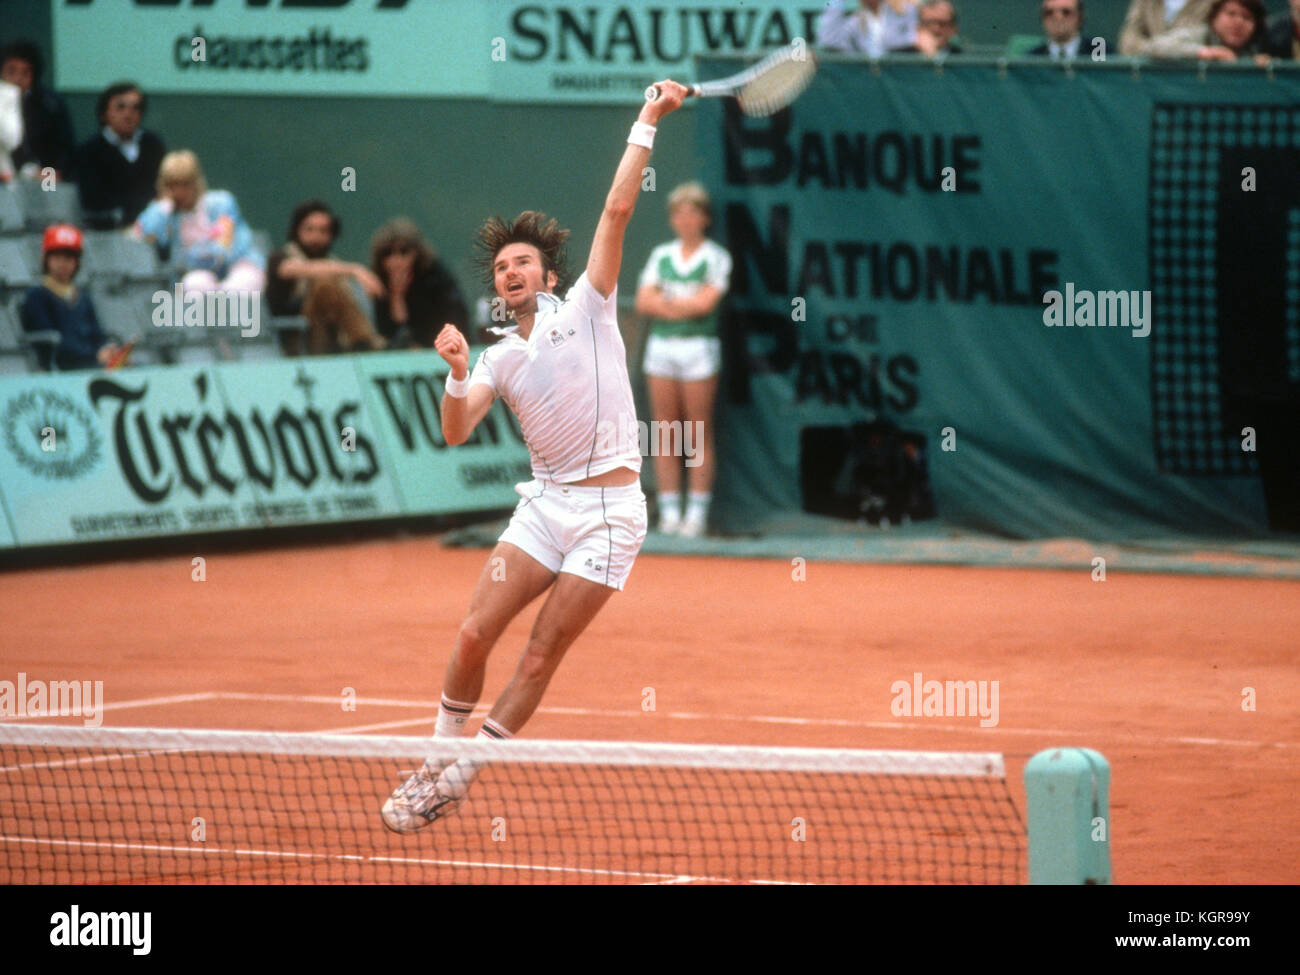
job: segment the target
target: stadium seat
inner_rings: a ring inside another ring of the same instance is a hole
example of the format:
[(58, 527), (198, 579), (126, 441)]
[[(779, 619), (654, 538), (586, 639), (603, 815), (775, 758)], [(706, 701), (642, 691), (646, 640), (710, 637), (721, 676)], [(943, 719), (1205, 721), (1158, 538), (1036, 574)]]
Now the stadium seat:
[(175, 327), (161, 328), (153, 324), (154, 303), (153, 296), (158, 289), (155, 282), (140, 281), (128, 284), (119, 294), (105, 293), (114, 306), (114, 313), (123, 324), (122, 337), (127, 340), (138, 340), (137, 350), (153, 361), (170, 364), (206, 364), (216, 361), (238, 358), (230, 347), (241, 341), (234, 329), (214, 327)]
[(154, 247), (146, 242), (134, 239), (121, 232), (105, 231), (86, 232), (83, 256), (83, 268), (94, 280), (108, 283), (113, 286), (124, 286), (127, 282), (142, 281), (157, 286), (170, 285), (172, 277), (160, 264)]
[(12, 302), (0, 303), (0, 352), (11, 351), (18, 348), (17, 334), (21, 327), (18, 318), (16, 310)]
[(1044, 39), (1043, 35), (1016, 34), (1009, 38), (1003, 53), (1007, 57), (1019, 57), (1024, 56), (1032, 49), (1043, 43)]
[(27, 256), (27, 249), (22, 241), (16, 238), (0, 238), (0, 301), (6, 300), (14, 293), (23, 291), (37, 282), (38, 275), (34, 273)]
[(25, 373), (29, 371), (26, 355), (20, 345), (18, 335), (21, 327), (8, 304), (0, 304), (0, 375)]
[(81, 226), (81, 215), (77, 186), (68, 182), (58, 182), (53, 190), (43, 190), (41, 181), (29, 180), (18, 180), (18, 192), (22, 199), (26, 225), (29, 230), (43, 232), (47, 226), (57, 223), (71, 223)]
[(14, 234), (23, 232), (25, 224), (25, 219), (21, 195), (11, 187), (0, 186), (0, 234)]
[(263, 337), (254, 340), (241, 338), (237, 345), (232, 346), (235, 352), (234, 358), (238, 361), (249, 362), (261, 362), (278, 360), (281, 356), (278, 345), (271, 341), (266, 341), (265, 336), (271, 333), (264, 333)]
[(10, 300), (0, 304), (0, 373), (18, 373), (39, 371), (36, 347), (44, 343), (58, 345), (61, 337), (57, 331), (51, 330), (28, 332), (23, 329), (19, 309), (22, 297), (16, 294)]
[(147, 343), (153, 328), (151, 320), (153, 288), (147, 285), (135, 284), (123, 287), (110, 287), (101, 282), (95, 282), (90, 291), (101, 326), (108, 335), (127, 341), (137, 339)]
[[(37, 277), (43, 276), (43, 259), (42, 234), (28, 232), (17, 238), (23, 246), (23, 250), (27, 258), (27, 265)], [(84, 268), (84, 255), (82, 264)]]

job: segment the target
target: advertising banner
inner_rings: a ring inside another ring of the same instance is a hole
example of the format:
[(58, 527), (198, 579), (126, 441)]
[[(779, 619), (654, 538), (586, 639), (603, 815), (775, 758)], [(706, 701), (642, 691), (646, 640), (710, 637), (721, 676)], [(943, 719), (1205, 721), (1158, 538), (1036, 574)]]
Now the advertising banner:
[(0, 495), (5, 521), (0, 539), (9, 545), (42, 545), (511, 508), (517, 500), (512, 484), (528, 478), (528, 453), (517, 430), (498, 402), (470, 442), (450, 449), (441, 438), (438, 410), (447, 367), (435, 353), (405, 352), (260, 363), (162, 367), (3, 378), (0, 382)]
[[(1193, 71), (1047, 68), (951, 60), (946, 65), (824, 62), (813, 85), (787, 112), (752, 120), (722, 101), (702, 104), (696, 120), (705, 183), (714, 191), (715, 233), (734, 258), (719, 434), (722, 502), (748, 526), (790, 509), (892, 520), (937, 515), (947, 522), (1018, 536), (1144, 537), (1174, 531), (1258, 535), (1284, 526), (1300, 488), (1294, 476), (1300, 401), (1300, 332), (1296, 323), (1300, 203), (1300, 73), (1223, 72), (1207, 83)], [(735, 65), (722, 60), (701, 66), (721, 76)]]
[(640, 103), (647, 85), (663, 77), (690, 77), (696, 54), (752, 54), (788, 43), (795, 37), (811, 39), (824, 4), (810, 0), (699, 0), (692, 2), (629, 0), (596, 4), (553, 0), (302, 0), (188, 2), (147, 0), (55, 0), (53, 22), (57, 85), (64, 90), (98, 90), (128, 75), (147, 91), (162, 93), (488, 98), (507, 102)]

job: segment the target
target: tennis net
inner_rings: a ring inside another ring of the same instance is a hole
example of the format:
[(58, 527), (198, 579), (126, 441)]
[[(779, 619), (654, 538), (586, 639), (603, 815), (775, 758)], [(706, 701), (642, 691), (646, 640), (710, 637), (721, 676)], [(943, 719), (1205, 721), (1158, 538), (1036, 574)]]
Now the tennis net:
[(1023, 821), (1009, 792), (1001, 755), (983, 754), (548, 741), (437, 740), (438, 755), (482, 763), (462, 809), (412, 835), (387, 831), (378, 813), (386, 798), (430, 754), (434, 741), (415, 737), (33, 726), (0, 724), (0, 883), (804, 883), (1019, 883), (1025, 880), (1026, 841)]

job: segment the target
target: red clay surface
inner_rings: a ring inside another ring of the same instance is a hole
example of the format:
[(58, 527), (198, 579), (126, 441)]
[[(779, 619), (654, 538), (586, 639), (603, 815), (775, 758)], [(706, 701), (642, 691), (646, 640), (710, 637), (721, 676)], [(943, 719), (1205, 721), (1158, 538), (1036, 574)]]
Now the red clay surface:
[[(785, 561), (640, 556), (630, 582), (568, 653), (525, 737), (1003, 752), (1013, 796), (1023, 813), (1023, 762), (1040, 749), (1070, 744), (1096, 748), (1111, 761), (1112, 857), (1116, 883), (1295, 883), (1300, 881), (1296, 797), (1300, 792), (1300, 673), (1296, 666), (1296, 634), (1300, 632), (1300, 582), (1117, 574), (1095, 583), (1088, 572), (823, 564), (811, 560), (800, 582)], [(427, 734), (453, 638), (487, 551), (445, 549), (432, 537), (210, 556), (206, 582), (193, 582), (188, 557), (0, 574), (0, 679), (104, 680), (105, 725)], [(998, 724), (981, 728), (979, 717), (897, 717), (891, 711), (893, 682), (922, 679), (999, 681)], [(508, 629), (489, 666), (484, 706), (506, 683), (539, 603)], [(356, 711), (342, 710), (345, 687), (356, 689)], [(1254, 688), (1255, 711), (1242, 709), (1245, 688)], [(642, 709), (652, 687), (655, 710)]]

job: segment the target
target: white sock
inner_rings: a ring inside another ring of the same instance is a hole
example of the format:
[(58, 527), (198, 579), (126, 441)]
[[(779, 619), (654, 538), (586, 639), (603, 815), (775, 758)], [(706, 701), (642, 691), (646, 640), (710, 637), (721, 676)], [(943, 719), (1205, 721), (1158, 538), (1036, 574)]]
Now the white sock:
[(468, 722), (473, 713), (475, 702), (462, 702), (451, 700), (444, 694), (441, 699), (435, 729), (435, 738), (462, 737), (468, 734)]
[(666, 517), (671, 518), (680, 517), (681, 509), (681, 494), (677, 492), (660, 492), (658, 496), (660, 517), (662, 519)]
[(514, 734), (492, 718), (488, 717), (484, 721), (483, 725), (480, 729), (477, 737), (495, 740), (508, 740), (513, 738)]

